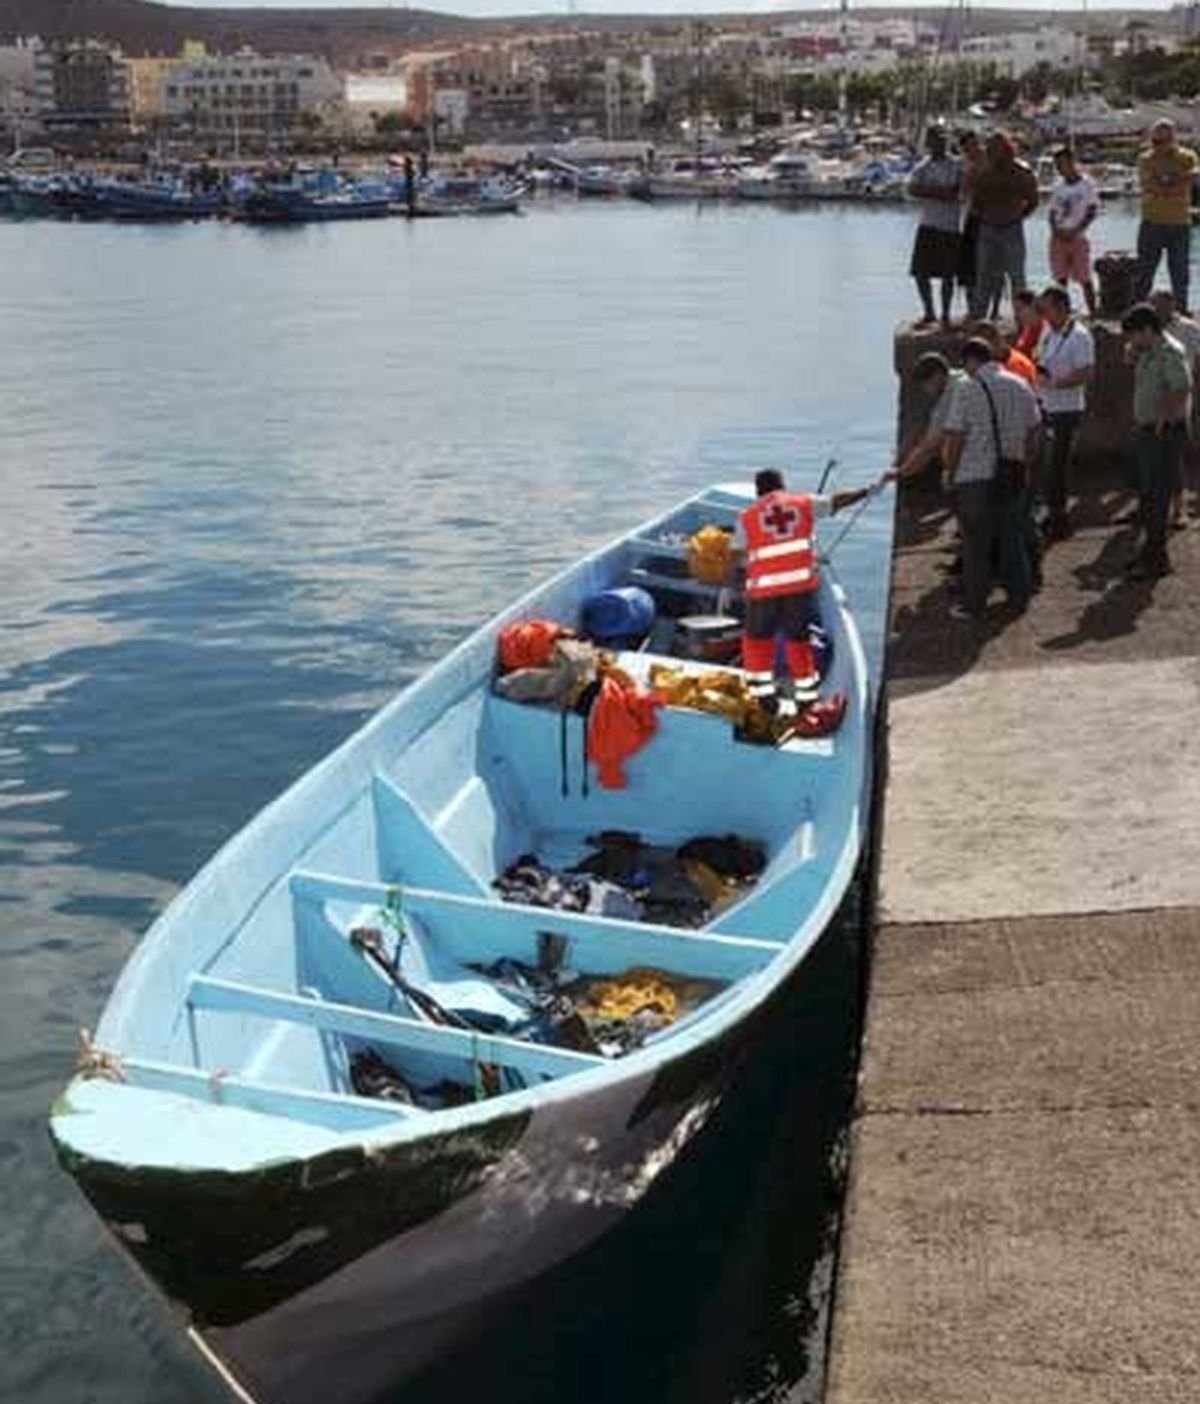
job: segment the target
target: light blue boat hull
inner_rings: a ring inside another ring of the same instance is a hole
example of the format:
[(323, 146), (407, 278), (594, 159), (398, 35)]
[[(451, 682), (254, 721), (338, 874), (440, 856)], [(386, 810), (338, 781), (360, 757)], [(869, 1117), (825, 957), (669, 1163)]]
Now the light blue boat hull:
[[(700, 587), (662, 582), (658, 536), (733, 518), (749, 491), (734, 484), (709, 491), (570, 569), (474, 635), (264, 812), (211, 861), (152, 928), (122, 974), (95, 1035), (98, 1055), (55, 1105), (51, 1128), (61, 1160), (117, 1237), (187, 1318), (202, 1350), (260, 1404), (368, 1404), (445, 1350), (487, 1304), (580, 1251), (626, 1214), (679, 1157), (713, 1113), (754, 1032), (839, 908), (857, 866), (865, 824), (869, 698), (863, 653), (847, 602), (826, 570), (819, 603), (835, 647), (828, 686), (847, 693), (847, 716), (835, 737), (772, 749), (736, 743), (728, 723), (710, 715), (664, 708), (656, 737), (628, 763), (626, 790), (583, 789), (577, 718), (563, 777), (557, 712), (509, 703), (491, 694), (496, 632), (506, 622), (540, 615), (576, 625), (582, 601), (599, 588), (637, 581), (668, 598)], [(390, 984), (356, 955), (348, 936), (402, 884), (404, 917), (433, 978), (460, 979), (467, 966), (508, 955), (533, 962), (539, 931), (568, 940), (571, 967), (602, 975), (644, 965), (717, 984), (720, 992), (637, 1051), (615, 1060), (426, 1026), (406, 1017)], [(765, 844), (770, 863), (754, 890), (697, 932), (498, 904), (489, 881), (518, 854), (612, 828), (635, 829), (655, 843), (677, 844), (698, 834), (735, 832)], [(467, 1105), (422, 1112), (351, 1094), (345, 1053), (358, 1039), (397, 1053), (413, 1076), (494, 1064), (517, 1072), (525, 1086)], [(632, 672), (650, 661), (642, 654), (621, 656)]]

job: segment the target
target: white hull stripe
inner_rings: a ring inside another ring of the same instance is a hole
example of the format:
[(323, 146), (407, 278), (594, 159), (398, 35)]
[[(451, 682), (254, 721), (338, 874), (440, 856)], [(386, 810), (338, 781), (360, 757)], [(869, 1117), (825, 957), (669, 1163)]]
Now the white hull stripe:
[(750, 550), (747, 555), (747, 562), (752, 563), (762, 560), (774, 559), (791, 554), (811, 551), (812, 547), (811, 539), (806, 537), (769, 545)]
[(814, 572), (810, 569), (798, 569), (798, 570), (770, 573), (757, 576), (747, 582), (747, 594), (751, 596), (760, 591), (786, 586), (806, 584), (814, 579)]

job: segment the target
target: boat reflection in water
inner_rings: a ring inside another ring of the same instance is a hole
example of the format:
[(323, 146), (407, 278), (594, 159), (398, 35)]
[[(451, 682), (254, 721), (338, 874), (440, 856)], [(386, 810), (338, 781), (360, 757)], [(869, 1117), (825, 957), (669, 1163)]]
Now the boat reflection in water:
[[(492, 688), (499, 627), (536, 616), (578, 627), (585, 600), (610, 587), (636, 585), (656, 595), (661, 617), (641, 649), (618, 652), (618, 665), (643, 682), (671, 639), (670, 616), (715, 603), (716, 590), (679, 572), (680, 540), (705, 525), (731, 526), (753, 494), (738, 484), (715, 487), (574, 566), (466, 641), (249, 825), (189, 885), (147, 935), (122, 974), (76, 1076), (51, 1113), (58, 1155), (114, 1234), (185, 1315), (207, 1355), (261, 1404), (369, 1404), (444, 1357), (491, 1309), (619, 1226), (718, 1112), (741, 1062), (845, 899), (861, 853), (866, 808), (868, 691), (859, 634), (840, 586), (823, 571), (818, 604), (833, 651), (825, 685), (846, 695), (846, 715), (835, 735), (768, 746), (743, 743), (720, 716), (667, 706), (651, 743), (627, 762), (625, 789), (586, 783), (577, 716), (500, 697)], [(562, 867), (586, 851), (590, 834), (620, 830), (669, 849), (702, 835), (736, 833), (762, 849), (761, 875), (697, 928), (500, 902), (492, 883), (520, 855), (538, 851)], [(517, 1015), (507, 972), (555, 967), (603, 982), (646, 971), (694, 992), (692, 1005), (625, 1051), (573, 1037), (535, 1037)], [(365, 1095), (357, 1073), (368, 1052), (397, 1072), (396, 1095)]]

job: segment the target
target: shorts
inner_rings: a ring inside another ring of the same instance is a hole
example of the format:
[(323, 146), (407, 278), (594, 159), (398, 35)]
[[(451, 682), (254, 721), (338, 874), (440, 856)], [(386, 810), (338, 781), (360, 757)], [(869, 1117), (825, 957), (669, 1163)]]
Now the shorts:
[(1079, 234), (1067, 239), (1050, 238), (1049, 259), (1051, 274), (1055, 281), (1064, 284), (1073, 281), (1082, 285), (1092, 280), (1092, 274), (1090, 242), (1086, 234)]
[(920, 224), (916, 232), (910, 264), (910, 276), (920, 278), (953, 279), (958, 274), (961, 261), (961, 235), (956, 231), (944, 230)]
[(957, 270), (960, 286), (968, 290), (973, 287), (976, 277), (976, 258), (979, 228), (979, 221), (976, 215), (968, 214), (964, 221), (960, 242), (960, 258)]
[(806, 641), (811, 627), (820, 623), (816, 590), (811, 590), (792, 594), (770, 596), (758, 599), (748, 598), (746, 602), (745, 632), (749, 637), (758, 639), (775, 637), (782, 633), (788, 639)]

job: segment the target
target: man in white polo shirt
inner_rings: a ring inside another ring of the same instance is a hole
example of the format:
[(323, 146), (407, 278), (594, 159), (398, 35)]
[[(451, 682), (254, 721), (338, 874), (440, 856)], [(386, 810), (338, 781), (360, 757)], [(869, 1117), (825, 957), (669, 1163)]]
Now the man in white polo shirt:
[(1062, 540), (1072, 534), (1067, 511), (1069, 465), (1072, 446), (1085, 409), (1086, 389), (1094, 374), (1095, 352), (1092, 335), (1085, 325), (1073, 316), (1068, 293), (1061, 286), (1050, 286), (1040, 295), (1039, 306), (1045, 326), (1033, 357), (1038, 370), (1037, 393), (1043, 409), (1047, 441), (1042, 492), (1049, 510), (1046, 533), (1048, 540)]

